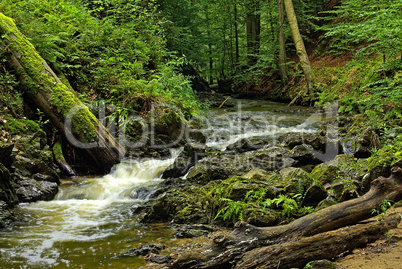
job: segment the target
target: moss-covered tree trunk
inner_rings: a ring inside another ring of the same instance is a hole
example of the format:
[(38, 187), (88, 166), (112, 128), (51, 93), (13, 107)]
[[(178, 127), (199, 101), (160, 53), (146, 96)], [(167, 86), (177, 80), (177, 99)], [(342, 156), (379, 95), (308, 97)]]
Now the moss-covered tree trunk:
[(34, 47), (18, 29), (12, 19), (0, 13), (0, 34), (1, 38), (0, 43), (1, 49), (5, 49), (9, 52), (8, 63), (10, 67), (14, 70), (18, 77), (26, 96), (30, 98), (40, 110), (44, 112), (53, 125), (66, 136), (67, 140), (76, 147), (82, 148), (90, 155), (97, 166), (99, 171), (105, 173), (109, 172), (111, 167), (118, 162), (123, 150), (115, 140), (115, 139), (108, 134), (105, 128), (89, 110), (78, 98), (75, 92), (68, 88), (57, 76), (43, 59), (36, 51)]

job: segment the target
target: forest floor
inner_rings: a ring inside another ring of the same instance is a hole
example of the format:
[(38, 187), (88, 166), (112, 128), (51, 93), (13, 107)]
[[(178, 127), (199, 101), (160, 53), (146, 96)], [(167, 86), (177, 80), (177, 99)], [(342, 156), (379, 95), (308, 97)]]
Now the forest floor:
[[(335, 262), (338, 266), (338, 269), (378, 269), (402, 269), (402, 221), (396, 229), (391, 230), (379, 240), (364, 247), (353, 250), (350, 254), (336, 259)], [(396, 208), (397, 213), (402, 214), (402, 207)]]

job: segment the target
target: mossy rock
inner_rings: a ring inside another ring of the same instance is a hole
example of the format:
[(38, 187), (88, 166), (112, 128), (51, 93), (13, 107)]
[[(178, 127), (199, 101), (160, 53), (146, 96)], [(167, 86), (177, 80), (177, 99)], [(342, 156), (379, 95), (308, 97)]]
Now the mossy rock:
[[(181, 223), (192, 223), (189, 220), (195, 221), (196, 217), (193, 217), (192, 214), (200, 211), (203, 207), (204, 202), (202, 193), (200, 188), (195, 186), (185, 186), (187, 187), (171, 189), (157, 197), (144, 217), (142, 222), (149, 223), (165, 222), (173, 220), (179, 221)], [(204, 211), (203, 216), (206, 215)]]
[(252, 204), (248, 204), (245, 209), (243, 216), (244, 221), (250, 224), (257, 226), (263, 227), (272, 226), (276, 225), (281, 218), (281, 214), (278, 212), (274, 210), (269, 209), (265, 209)]
[(267, 181), (268, 178), (274, 174), (274, 172), (256, 168), (251, 170), (245, 174), (242, 175), (242, 178), (246, 180), (255, 181)]
[(235, 176), (243, 175), (254, 169), (258, 169), (268, 171), (273, 171), (280, 170), (287, 167), (290, 167), (296, 162), (290, 158), (290, 151), (281, 147), (269, 147), (271, 148), (261, 149), (255, 151), (242, 153), (241, 154), (230, 152), (215, 152), (199, 161), (196, 165), (190, 172), (187, 178), (191, 181), (201, 184), (205, 184), (214, 180), (223, 180)]
[(173, 219), (174, 223), (183, 224), (191, 224), (195, 223), (200, 224), (209, 224), (214, 216), (210, 216), (211, 213), (206, 210), (202, 209), (200, 206), (194, 205), (187, 205), (186, 207), (181, 210), (175, 215)]
[(301, 194), (303, 195), (308, 188), (312, 185), (314, 181), (307, 172), (300, 168), (294, 168), (290, 167), (282, 170), (280, 172), (281, 177), (283, 186), (284, 186), (284, 192), (289, 193), (297, 194)]
[(355, 157), (351, 154), (340, 154), (342, 155), (338, 155), (331, 161), (317, 165), (313, 170), (311, 173), (311, 177), (315, 180), (319, 180), (322, 184), (330, 183), (335, 180), (338, 176), (338, 172), (341, 171), (341, 167), (350, 164), (350, 163), (355, 161)]
[(228, 198), (232, 200), (237, 201), (245, 200), (248, 193), (252, 191), (256, 192), (260, 190), (260, 189), (264, 189), (265, 194), (264, 199), (270, 198), (274, 198), (279, 192), (279, 190), (271, 186), (269, 182), (251, 179), (247, 179), (243, 176), (237, 176), (230, 178), (223, 181), (214, 189), (218, 190), (222, 193), (223, 197)]

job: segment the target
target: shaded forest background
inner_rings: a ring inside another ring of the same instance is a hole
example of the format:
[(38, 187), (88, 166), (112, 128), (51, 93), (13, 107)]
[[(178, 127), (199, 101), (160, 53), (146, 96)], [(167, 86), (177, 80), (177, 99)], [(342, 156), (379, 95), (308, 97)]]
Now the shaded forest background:
[[(360, 0), (336, 1), (314, 1), (302, 0), (286, 1), (293, 4), (301, 34), (312, 65), (314, 90), (305, 94), (306, 81), (295, 50), (291, 32), (286, 19), (280, 19), (280, 1), (238, 0), (197, 1), (191, 0), (158, 0), (153, 1), (113, 0), (14, 1), (4, 0), (0, 4), (0, 12), (14, 19), (18, 27), (57, 74), (76, 90), (81, 101), (87, 104), (96, 104), (103, 101), (114, 106), (107, 116), (111, 118), (116, 117), (122, 120), (134, 114), (146, 117), (152, 104), (159, 103), (171, 104), (181, 109), (186, 118), (202, 113), (207, 109), (209, 103), (201, 102), (192, 87), (194, 69), (211, 84), (215, 91), (242, 97), (289, 101), (299, 94), (298, 103), (321, 107), (334, 101), (339, 101), (340, 107), (339, 112), (345, 115), (362, 115), (364, 119), (362, 126), (374, 126), (378, 135), (401, 124), (401, 88), (402, 64), (401, 1), (391, 1), (383, 0), (370, 3)], [(1, 54), (0, 73), (2, 140), (8, 141), (18, 134), (44, 128), (48, 123), (42, 113), (23, 104), (23, 94), (19, 90), (19, 82), (6, 63), (7, 50), (2, 46)], [(400, 134), (395, 134), (392, 139), (386, 138), (376, 148), (375, 156), (387, 155), (380, 160), (391, 164), (400, 160), (402, 139)], [(287, 73), (285, 77), (278, 72), (284, 67)], [(192, 76), (185, 75), (189, 68), (193, 71)], [(281, 28), (285, 42), (280, 42)]]

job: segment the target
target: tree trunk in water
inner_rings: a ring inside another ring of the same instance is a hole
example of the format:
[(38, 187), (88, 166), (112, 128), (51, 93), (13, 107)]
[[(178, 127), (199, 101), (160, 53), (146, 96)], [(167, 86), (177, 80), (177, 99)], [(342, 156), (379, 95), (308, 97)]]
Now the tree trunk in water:
[(278, 0), (279, 16), (278, 15), (279, 25), (278, 37), (279, 49), (279, 72), (281, 77), (282, 83), (283, 86), (287, 85), (288, 79), (288, 70), (286, 64), (286, 50), (285, 45), (286, 41), (284, 29), (284, 23), (285, 19), (284, 12), (284, 4), (283, 0)]
[[(221, 232), (213, 234), (210, 241), (198, 249), (186, 251), (171, 255), (171, 262), (165, 266), (169, 268), (229, 268), (230, 265), (234, 265), (238, 268), (284, 268), (299, 267), (312, 260), (331, 258), (345, 251), (350, 250), (376, 240), (385, 232), (396, 227), (400, 220), (399, 214), (390, 215), (385, 217), (384, 221), (373, 221), (364, 223), (358, 223), (373, 216), (371, 212), (385, 199), (396, 202), (402, 199), (402, 168), (394, 167), (389, 178), (380, 177), (373, 181), (369, 192), (358, 198), (337, 204), (302, 217), (287, 225), (260, 228), (243, 222), (236, 223), (233, 233)], [(344, 227), (355, 223), (359, 224), (349, 227)]]
[(99, 171), (104, 173), (108, 173), (113, 165), (119, 162), (120, 157), (124, 155), (124, 150), (108, 133), (105, 128), (88, 109), (77, 97), (75, 92), (67, 87), (57, 76), (42, 58), (38, 54), (33, 46), (19, 31), (12, 19), (0, 13), (0, 34), (5, 36), (1, 44), (10, 52), (8, 64), (16, 73), (26, 96), (30, 98), (35, 104), (48, 118), (59, 131), (64, 134), (68, 141), (75, 146), (84, 149), (90, 155), (97, 166)]
[(303, 40), (300, 33), (296, 16), (293, 6), (292, 0), (284, 0), (285, 9), (292, 34), (298, 57), (299, 57), (300, 63), (304, 73), (307, 84), (307, 92), (312, 93), (314, 88), (312, 76), (312, 71), (310, 63), (305, 47)]

